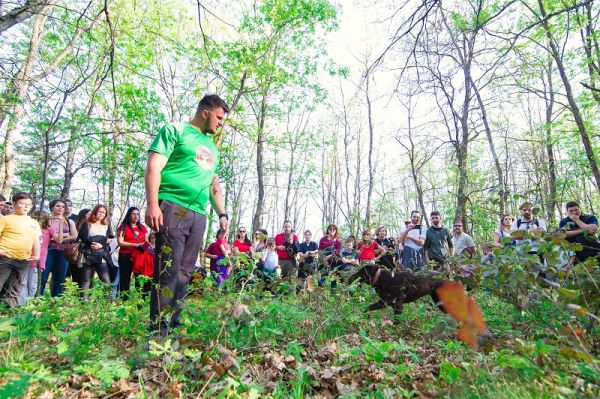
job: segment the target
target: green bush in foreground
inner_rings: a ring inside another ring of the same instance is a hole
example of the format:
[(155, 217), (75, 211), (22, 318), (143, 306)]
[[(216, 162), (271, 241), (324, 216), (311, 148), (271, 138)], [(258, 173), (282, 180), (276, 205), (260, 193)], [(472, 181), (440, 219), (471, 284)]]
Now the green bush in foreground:
[[(378, 398), (447, 396), (460, 398), (595, 397), (599, 394), (600, 376), (598, 369), (598, 328), (585, 315), (573, 314), (559, 303), (542, 296), (524, 311), (482, 289), (476, 293), (476, 299), (483, 311), (491, 333), (482, 338), (478, 352), (455, 340), (456, 324), (425, 300), (407, 305), (399, 325), (392, 325), (392, 311), (363, 312), (375, 296), (368, 287), (338, 285), (335, 291), (329, 290), (329, 282), (308, 292), (289, 294), (294, 288), (280, 283), (267, 292), (261, 283), (248, 284), (236, 290), (232, 282), (217, 290), (208, 279), (194, 282), (183, 318), (184, 325), (162, 341), (148, 336), (148, 303), (138, 292), (134, 291), (128, 301), (109, 300), (103, 288), (96, 288), (88, 301), (81, 300), (76, 288), (71, 284), (62, 298), (35, 298), (22, 308), (0, 313), (0, 339), (3, 343), (0, 353), (0, 397), (109, 397), (113, 398), (192, 397), (242, 398), (367, 397)], [(583, 339), (590, 344), (591, 359), (567, 350)]]

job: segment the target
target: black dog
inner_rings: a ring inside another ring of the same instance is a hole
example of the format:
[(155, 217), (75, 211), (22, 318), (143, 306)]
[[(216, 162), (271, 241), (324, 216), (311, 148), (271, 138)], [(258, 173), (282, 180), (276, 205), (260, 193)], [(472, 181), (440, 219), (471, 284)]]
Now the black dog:
[(351, 277), (350, 281), (359, 280), (374, 287), (381, 300), (368, 306), (367, 311), (381, 309), (387, 306), (392, 306), (395, 316), (402, 314), (403, 304), (412, 302), (426, 295), (430, 295), (434, 303), (438, 305), (439, 309), (445, 312), (443, 307), (439, 300), (436, 290), (440, 287), (447, 283), (447, 281), (434, 279), (433, 277), (416, 275), (408, 272), (399, 272), (393, 273), (385, 268), (381, 268), (377, 265), (366, 265)]

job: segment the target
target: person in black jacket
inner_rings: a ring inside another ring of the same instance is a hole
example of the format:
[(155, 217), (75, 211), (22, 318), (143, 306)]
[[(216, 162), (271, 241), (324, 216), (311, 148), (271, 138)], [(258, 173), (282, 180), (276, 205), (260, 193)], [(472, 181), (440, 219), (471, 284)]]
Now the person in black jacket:
[(559, 228), (565, 231), (566, 239), (571, 243), (577, 243), (582, 246), (582, 250), (574, 253), (580, 263), (591, 257), (596, 257), (598, 264), (600, 264), (600, 243), (598, 240), (598, 220), (596, 216), (589, 214), (583, 214), (577, 201), (569, 201), (566, 205), (568, 216), (562, 219), (559, 224)]
[(112, 280), (111, 275), (111, 269), (115, 269), (110, 253), (109, 243), (115, 237), (109, 224), (109, 219), (108, 210), (106, 206), (99, 204), (94, 207), (86, 222), (82, 223), (78, 238), (83, 244), (82, 252), (83, 254), (82, 258), (78, 265), (78, 286), (83, 291), (82, 295), (85, 299), (88, 294), (84, 292), (89, 289), (95, 270), (103, 284), (110, 285)]

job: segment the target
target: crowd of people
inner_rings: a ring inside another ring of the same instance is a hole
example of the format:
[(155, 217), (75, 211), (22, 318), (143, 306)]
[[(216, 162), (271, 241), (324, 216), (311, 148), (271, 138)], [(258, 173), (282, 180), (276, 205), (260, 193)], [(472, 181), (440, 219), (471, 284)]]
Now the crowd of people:
[[(209, 245), (205, 252), (206, 257), (211, 260), (210, 269), (216, 276), (219, 284), (230, 277), (233, 266), (227, 259), (233, 256), (245, 256), (249, 259), (258, 258), (257, 266), (262, 275), (270, 278), (275, 274), (282, 277), (296, 276), (302, 279), (318, 271), (322, 274), (339, 271), (348, 271), (366, 263), (374, 263), (391, 270), (417, 271), (429, 264), (432, 269), (440, 269), (454, 256), (472, 258), (476, 252), (475, 240), (464, 231), (462, 220), (455, 220), (451, 228), (444, 227), (441, 213), (433, 210), (430, 214), (430, 227), (423, 226), (421, 212), (414, 210), (397, 237), (390, 237), (384, 225), (374, 230), (364, 229), (359, 240), (353, 235), (341, 239), (337, 225), (329, 224), (318, 243), (312, 240), (313, 234), (309, 229), (304, 232), (302, 242), (297, 236), (290, 221), (284, 221), (282, 232), (268, 239), (266, 230), (258, 228), (249, 239), (245, 227), (240, 227), (231, 247), (227, 241), (228, 231), (218, 230), (216, 241)], [(483, 254), (481, 261), (490, 263), (493, 259), (493, 250), (508, 245), (517, 245), (526, 240), (532, 254), (537, 253), (536, 237), (540, 238), (547, 230), (546, 222), (534, 216), (534, 206), (529, 202), (525, 202), (519, 208), (521, 215), (516, 218), (510, 215), (502, 215), (498, 227), (493, 233), (493, 242), (481, 245)], [(563, 230), (568, 242), (581, 244), (581, 250), (574, 251), (568, 262), (581, 261), (600, 255), (600, 246), (596, 235), (598, 227), (597, 217), (590, 215), (583, 215), (578, 202), (568, 202), (565, 207), (569, 216), (560, 221), (559, 228)], [(540, 262), (545, 262), (540, 253)]]
[[(80, 288), (82, 297), (87, 298), (96, 274), (100, 282), (121, 292), (123, 297), (127, 297), (132, 277), (143, 275), (152, 278), (154, 271), (154, 237), (141, 222), (139, 209), (134, 207), (128, 209), (115, 234), (111, 228), (108, 208), (100, 203), (92, 209), (83, 209), (76, 215), (72, 213), (72, 202), (67, 199), (56, 199), (49, 202), (49, 211), (36, 211), (29, 214), (33, 206), (31, 195), (21, 191), (12, 197), (11, 208), (0, 203), (3, 210), (7, 209), (0, 218), (0, 284), (2, 301), (9, 307), (16, 307), (24, 304), (28, 298), (45, 293), (48, 286), (52, 297), (61, 295), (65, 288), (65, 281), (69, 278)], [(150, 288), (147, 278), (142, 290), (147, 293)], [(6, 200), (0, 196), (0, 202)]]
[[(28, 193), (21, 192), (14, 195), (9, 203), (0, 196), (0, 283), (4, 303), (10, 307), (22, 306), (29, 297), (43, 295), (48, 285), (51, 297), (63, 294), (66, 279), (71, 278), (81, 290), (82, 297), (86, 298), (96, 275), (102, 284), (116, 288), (123, 298), (127, 299), (132, 280), (140, 276), (153, 277), (155, 269), (155, 235), (141, 221), (141, 211), (135, 207), (128, 208), (115, 233), (111, 228), (108, 208), (102, 203), (73, 215), (71, 201), (67, 199), (56, 199), (49, 202), (48, 211), (35, 211), (29, 216), (32, 206), (32, 198)], [(376, 263), (390, 270), (419, 270), (429, 263), (433, 269), (441, 267), (453, 256), (472, 257), (476, 252), (476, 245), (472, 237), (464, 231), (463, 222), (455, 220), (451, 229), (444, 226), (441, 213), (434, 211), (430, 213), (430, 228), (423, 226), (420, 212), (414, 210), (397, 237), (390, 237), (385, 227), (381, 226), (374, 230), (364, 229), (359, 239), (353, 236), (341, 238), (336, 224), (330, 224), (318, 242), (314, 241), (311, 230), (305, 230), (301, 241), (289, 221), (284, 221), (281, 233), (269, 238), (266, 229), (259, 229), (249, 234), (244, 226), (238, 229), (232, 244), (228, 242), (229, 228), (219, 228), (215, 238), (197, 258), (195, 268), (203, 271), (205, 258), (218, 285), (231, 277), (234, 266), (232, 259), (244, 258), (256, 264), (256, 270), (264, 279), (296, 277), (303, 279), (318, 272), (322, 275), (332, 272), (353, 270), (365, 263)], [(560, 221), (559, 228), (563, 229), (567, 240), (581, 245), (581, 250), (573, 252), (573, 260), (582, 261), (600, 254), (600, 246), (596, 237), (598, 222), (595, 216), (582, 214), (579, 203), (569, 202), (566, 206), (568, 216)], [(484, 259), (494, 249), (532, 238), (524, 232), (543, 233), (548, 230), (545, 221), (534, 216), (532, 203), (526, 202), (520, 206), (521, 217), (501, 216), (497, 230), (493, 231), (493, 242), (484, 246)], [(141, 278), (142, 293), (150, 292), (150, 280)], [(530, 241), (531, 253), (537, 250), (535, 241)], [(73, 258), (72, 249), (76, 245), (79, 249)]]
[[(217, 168), (220, 154), (211, 136), (222, 128), (230, 107), (217, 95), (206, 95), (199, 103), (194, 117), (188, 122), (168, 123), (159, 130), (149, 149), (145, 175), (146, 208), (144, 220), (138, 208), (130, 207), (114, 232), (111, 227), (109, 209), (102, 203), (74, 214), (69, 199), (54, 199), (48, 205), (48, 209), (32, 212), (32, 195), (22, 192), (14, 194), (9, 202), (0, 196), (0, 297), (9, 308), (21, 305), (31, 296), (44, 294), (48, 285), (51, 297), (62, 295), (67, 277), (76, 283), (85, 299), (96, 275), (101, 283), (112, 288), (111, 294), (127, 299), (133, 279), (143, 275), (153, 278), (151, 283), (144, 279), (143, 292), (150, 293), (150, 329), (162, 336), (179, 323), (179, 316), (192, 274), (198, 269), (198, 259), (208, 259), (217, 285), (231, 277), (233, 259), (255, 260), (262, 277), (303, 278), (318, 271), (331, 272), (356, 268), (365, 263), (375, 263), (392, 270), (419, 270), (429, 263), (435, 267), (443, 266), (452, 256), (472, 257), (476, 252), (476, 242), (465, 232), (462, 220), (454, 220), (451, 229), (444, 226), (440, 212), (430, 212), (430, 227), (424, 226), (420, 212), (414, 210), (397, 237), (390, 237), (384, 225), (373, 231), (369, 228), (362, 231), (361, 237), (340, 237), (338, 227), (330, 223), (317, 244), (310, 229), (305, 231), (301, 242), (291, 223), (286, 220), (280, 233), (270, 238), (264, 228), (249, 232), (243, 227), (238, 229), (232, 244), (229, 243), (229, 217), (226, 211)], [(566, 203), (568, 216), (559, 222), (568, 241), (580, 244), (580, 248), (573, 255), (573, 260), (582, 261), (598, 255), (600, 245), (597, 239), (598, 222), (596, 216), (583, 214), (578, 203)], [(494, 248), (531, 240), (527, 232), (544, 233), (548, 227), (544, 221), (534, 216), (532, 203), (525, 202), (519, 209), (521, 214), (517, 219), (507, 215), (501, 218), (493, 243), (485, 247), (488, 262)], [(213, 242), (201, 251), (207, 223), (207, 210), (209, 202), (218, 217), (219, 229)], [(165, 316), (165, 309), (171, 309), (169, 321)], [(537, 252), (533, 241), (530, 251)]]

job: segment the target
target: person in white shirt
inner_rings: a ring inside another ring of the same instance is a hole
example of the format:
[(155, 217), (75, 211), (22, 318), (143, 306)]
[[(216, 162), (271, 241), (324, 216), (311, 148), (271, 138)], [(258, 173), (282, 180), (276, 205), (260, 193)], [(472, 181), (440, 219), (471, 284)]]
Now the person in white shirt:
[(416, 210), (411, 213), (411, 218), (410, 223), (401, 230), (397, 241), (403, 245), (402, 258), (402, 265), (405, 270), (417, 270), (423, 267), (425, 263), (424, 252), (423, 248), (427, 232), (427, 228), (421, 225), (421, 215), (419, 211)]
[[(514, 221), (511, 226), (511, 233), (520, 230), (527, 232), (539, 234), (545, 233), (547, 230), (546, 222), (544, 220), (533, 217), (533, 205), (529, 202), (525, 202), (518, 208), (521, 212), (521, 216)], [(514, 237), (514, 234), (513, 237), (517, 243), (522, 242), (526, 237)]]
[[(521, 216), (514, 221), (511, 227), (511, 235), (515, 244), (531, 243), (531, 251), (528, 252), (532, 254), (537, 254), (538, 246), (536, 242), (536, 237), (530, 235), (524, 234), (520, 237), (513, 234), (516, 231), (521, 230), (527, 233), (533, 233), (536, 235), (544, 234), (547, 230), (546, 222), (541, 219), (535, 218), (533, 214), (533, 205), (529, 202), (525, 202), (518, 208), (521, 212)], [(541, 263), (544, 264), (544, 259), (542, 255), (538, 254)]]
[(265, 250), (262, 251), (261, 258), (263, 262), (263, 274), (268, 278), (272, 277), (277, 274), (278, 263), (279, 259), (278, 255), (276, 251), (275, 241), (272, 239), (268, 239)]
[(468, 234), (463, 232), (464, 226), (462, 220), (456, 220), (454, 224), (453, 234), (454, 250), (454, 255), (459, 255), (465, 253), (470, 259), (475, 252), (475, 244), (473, 238)]

